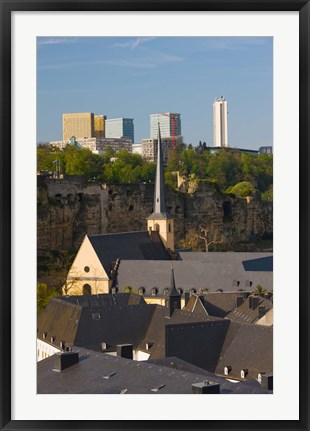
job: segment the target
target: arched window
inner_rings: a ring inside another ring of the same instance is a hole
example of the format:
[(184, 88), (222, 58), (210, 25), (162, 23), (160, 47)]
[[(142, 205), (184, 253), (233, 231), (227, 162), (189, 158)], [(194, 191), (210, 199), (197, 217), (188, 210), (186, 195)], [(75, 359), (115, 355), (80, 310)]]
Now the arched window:
[(138, 291), (139, 295), (144, 295), (145, 291), (146, 290), (142, 287), (140, 287)]
[(91, 293), (91, 286), (88, 284), (84, 284), (83, 287), (83, 295), (90, 295)]
[(196, 294), (197, 292), (198, 291), (194, 288), (193, 288), (191, 289), (190, 290), (190, 294)]
[(163, 292), (164, 296), (167, 296), (169, 292), (169, 289), (168, 288), (164, 288)]
[(177, 290), (180, 295), (184, 294), (183, 293), (183, 289), (182, 288), (178, 288)]
[(159, 229), (159, 225), (157, 222), (155, 225), (155, 231), (159, 232), (160, 228)]

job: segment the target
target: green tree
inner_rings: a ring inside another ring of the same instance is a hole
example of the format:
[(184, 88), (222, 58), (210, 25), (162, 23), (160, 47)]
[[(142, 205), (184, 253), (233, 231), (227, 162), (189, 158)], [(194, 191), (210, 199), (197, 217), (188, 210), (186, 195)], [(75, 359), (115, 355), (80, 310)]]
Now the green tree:
[(49, 288), (46, 283), (37, 283), (37, 311), (38, 315), (40, 314), (48, 303), (53, 297), (60, 296), (60, 294), (57, 290), (53, 288)]

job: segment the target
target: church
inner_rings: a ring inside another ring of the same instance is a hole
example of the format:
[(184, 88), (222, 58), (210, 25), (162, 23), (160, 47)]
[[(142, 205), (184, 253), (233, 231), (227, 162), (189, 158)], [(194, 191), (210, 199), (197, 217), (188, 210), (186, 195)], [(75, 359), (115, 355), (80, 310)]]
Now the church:
[(147, 219), (146, 224), (147, 230), (143, 231), (95, 235), (86, 235), (68, 273), (63, 289), (63, 295), (83, 295), (108, 293), (127, 292), (138, 293), (146, 298), (147, 302), (162, 304), (170, 288), (172, 267), (174, 272), (176, 290), (183, 298), (188, 294), (202, 294), (214, 292), (252, 292), (258, 284), (268, 291), (272, 291), (272, 253), (260, 253), (212, 252), (204, 253), (175, 250), (174, 237), (174, 220), (167, 210), (164, 177), (164, 169), (160, 130), (159, 124), (153, 212)]

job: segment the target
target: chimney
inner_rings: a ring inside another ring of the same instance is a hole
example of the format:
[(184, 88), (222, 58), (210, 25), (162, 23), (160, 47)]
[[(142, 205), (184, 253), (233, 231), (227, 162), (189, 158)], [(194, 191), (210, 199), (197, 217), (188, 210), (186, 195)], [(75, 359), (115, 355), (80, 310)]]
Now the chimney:
[(77, 352), (60, 352), (55, 354), (55, 358), (54, 371), (61, 371), (79, 362), (79, 353)]
[(133, 359), (133, 345), (131, 344), (121, 344), (117, 345), (117, 356), (118, 356), (129, 359)]
[(261, 380), (260, 385), (261, 383), (261, 388), (269, 390), (273, 390), (273, 375), (267, 374), (262, 374), (261, 376)]
[(185, 302), (185, 306), (186, 306), (189, 300), (190, 296), (190, 294), (188, 290), (187, 289), (184, 293)]
[(244, 303), (244, 299), (243, 296), (238, 296), (236, 299), (236, 308), (237, 308), (243, 304)]
[(249, 309), (254, 310), (258, 307), (259, 301), (259, 297), (255, 296), (250, 296), (249, 299)]
[(206, 380), (206, 381), (201, 382), (192, 384), (192, 393), (195, 394), (219, 394), (220, 392), (220, 385), (216, 383), (212, 383)]

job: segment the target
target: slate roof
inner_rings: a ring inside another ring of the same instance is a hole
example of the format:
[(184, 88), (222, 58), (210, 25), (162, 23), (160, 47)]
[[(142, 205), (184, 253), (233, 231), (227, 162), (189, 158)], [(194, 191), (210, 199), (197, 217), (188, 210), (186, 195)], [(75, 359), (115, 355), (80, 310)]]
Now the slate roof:
[[(37, 325), (38, 338), (43, 339), (47, 342), (50, 342), (51, 337), (54, 337), (53, 345), (59, 347), (61, 340), (70, 346), (74, 345), (98, 351), (102, 351), (102, 343), (106, 343), (108, 350), (115, 349), (117, 344), (129, 343), (136, 347), (144, 337), (155, 309), (155, 305), (149, 305), (142, 302), (131, 306), (132, 298), (139, 295), (125, 294), (121, 295), (94, 295), (86, 297), (80, 296), (65, 297), (53, 298), (38, 318), (38, 327)], [(45, 340), (42, 333), (46, 333)]]
[(219, 375), (224, 375), (224, 366), (231, 366), (232, 369), (229, 375), (232, 378), (240, 378), (240, 373), (243, 368), (248, 369), (248, 373), (247, 378), (257, 378), (258, 372), (272, 373), (273, 365), (273, 332), (272, 327), (268, 327), (256, 325), (249, 325), (230, 322), (229, 329), (219, 359), (215, 372)]
[(151, 238), (147, 231), (118, 233), (99, 235), (89, 235), (88, 237), (99, 259), (106, 271), (110, 271), (112, 267), (112, 262), (118, 258), (122, 260), (151, 260), (155, 261), (160, 260), (170, 260), (170, 257), (161, 240), (158, 234), (154, 233)]
[[(119, 394), (123, 391), (127, 394), (192, 394), (192, 384), (203, 382), (207, 377), (210, 382), (221, 383), (221, 393), (269, 393), (260, 388), (258, 384), (250, 384), (245, 382), (234, 384), (222, 378), (207, 374), (203, 372), (190, 372), (184, 369), (178, 369), (154, 364), (147, 362), (139, 362), (79, 348), (74, 347), (72, 351), (78, 351), (80, 356), (79, 362), (59, 372), (53, 371), (56, 356), (52, 356), (37, 363), (37, 394), (54, 394), (58, 393), (67, 394)], [(157, 393), (151, 390), (157, 388), (164, 385)], [(116, 373), (109, 378), (104, 378), (113, 373)]]
[(250, 292), (211, 292), (203, 295), (203, 305), (208, 314), (214, 316), (220, 317), (224, 317), (228, 315), (231, 311), (235, 309), (236, 305), (237, 298), (241, 296), (247, 297)]
[(206, 379), (215, 383), (219, 383), (221, 386), (221, 393), (225, 393), (231, 390), (235, 393), (245, 393), (243, 394), (252, 393), (272, 393), (272, 391), (260, 388), (261, 386), (256, 379), (249, 380), (245, 381), (237, 381), (231, 382), (225, 378), (213, 374), (188, 362), (176, 357), (167, 357), (167, 358), (148, 360), (147, 362), (155, 365), (159, 365), (182, 371), (186, 371), (203, 375), (207, 378)]
[[(139, 349), (150, 354), (150, 359), (163, 358), (166, 354), (166, 347), (165, 343), (166, 335), (166, 325), (179, 324), (183, 325), (189, 323), (205, 322), (209, 320), (218, 320), (207, 315), (203, 316), (183, 310), (175, 310), (170, 318), (166, 318), (166, 311), (165, 307), (157, 305), (144, 339), (139, 345)], [(146, 344), (152, 343), (151, 349), (147, 351), (145, 348)]]
[[(183, 252), (180, 255), (182, 260), (173, 261), (175, 284), (177, 289), (187, 290), (196, 289), (196, 293), (200, 293), (201, 289), (208, 289), (209, 292), (214, 292), (220, 289), (226, 292), (235, 292), (241, 289), (245, 291), (252, 291), (259, 284), (269, 291), (273, 290), (273, 273), (270, 271), (245, 271), (244, 264), (249, 260), (256, 260), (252, 257), (259, 257), (263, 253), (207, 253)], [(137, 289), (141, 287), (145, 287), (145, 296), (151, 296), (152, 292), (152, 288), (157, 287), (159, 292), (158, 296), (163, 296), (163, 290), (170, 287), (170, 282), (171, 262), (149, 260), (140, 261), (134, 260), (121, 260), (115, 281), (115, 284), (121, 292), (127, 284)]]
[(268, 311), (273, 308), (273, 303), (268, 299), (257, 295), (257, 305), (253, 310), (250, 306), (250, 301), (252, 297), (248, 297), (243, 304), (231, 311), (226, 317), (231, 320), (242, 323), (256, 323), (263, 315), (259, 316), (259, 307), (265, 307), (265, 312), (264, 314)]

